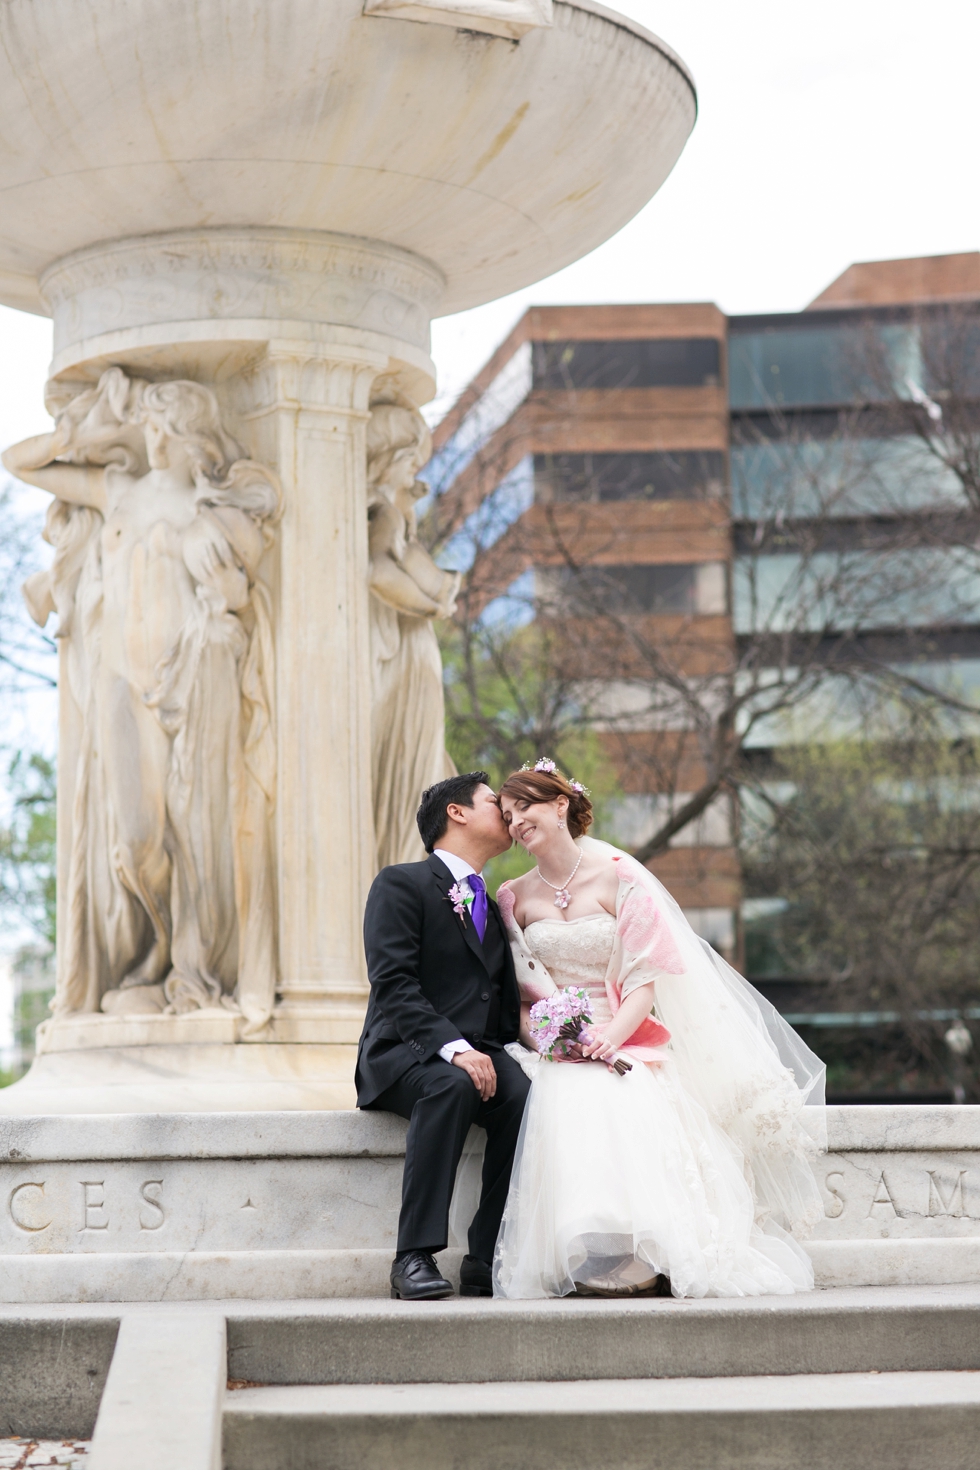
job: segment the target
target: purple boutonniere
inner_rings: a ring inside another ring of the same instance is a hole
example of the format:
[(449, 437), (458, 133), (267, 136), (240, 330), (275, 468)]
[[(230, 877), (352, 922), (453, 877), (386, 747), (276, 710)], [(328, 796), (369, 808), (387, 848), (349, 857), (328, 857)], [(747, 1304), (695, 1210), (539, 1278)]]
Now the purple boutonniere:
[(464, 893), (459, 882), (453, 884), (447, 896), (448, 900), (453, 904), (453, 910), (464, 924), (466, 912), (473, 902), (473, 893)]

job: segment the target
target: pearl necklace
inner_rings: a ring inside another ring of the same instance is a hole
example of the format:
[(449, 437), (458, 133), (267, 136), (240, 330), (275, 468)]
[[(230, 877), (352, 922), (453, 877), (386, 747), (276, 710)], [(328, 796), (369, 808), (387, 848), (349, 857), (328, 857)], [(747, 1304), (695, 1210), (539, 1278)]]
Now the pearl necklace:
[(580, 851), (578, 859), (568, 879), (561, 885), (555, 885), (545, 878), (537, 866), (536, 870), (539, 877), (551, 888), (555, 891), (554, 905), (566, 910), (570, 902), (571, 896), (568, 890), (570, 884), (578, 870), (584, 854)]

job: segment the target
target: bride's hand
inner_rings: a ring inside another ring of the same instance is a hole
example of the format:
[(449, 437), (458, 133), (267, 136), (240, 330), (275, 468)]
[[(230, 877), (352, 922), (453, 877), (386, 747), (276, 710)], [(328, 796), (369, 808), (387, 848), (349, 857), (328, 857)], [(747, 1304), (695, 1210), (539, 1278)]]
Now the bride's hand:
[(611, 1043), (598, 1031), (593, 1031), (591, 1040), (587, 1040), (581, 1047), (582, 1059), (596, 1061), (603, 1061), (610, 1065), (616, 1054), (616, 1047)]
[(589, 1059), (584, 1054), (582, 1045), (579, 1043), (565, 1043), (565, 1049), (560, 1052), (556, 1052), (556, 1059), (562, 1062), (566, 1062), (579, 1063)]

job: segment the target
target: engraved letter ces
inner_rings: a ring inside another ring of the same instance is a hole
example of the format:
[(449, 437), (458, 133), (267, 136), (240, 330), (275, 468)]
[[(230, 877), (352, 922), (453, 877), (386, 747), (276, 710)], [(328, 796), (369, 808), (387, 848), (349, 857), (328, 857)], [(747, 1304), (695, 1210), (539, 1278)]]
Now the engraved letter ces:
[(140, 1194), (147, 1208), (140, 1208), (140, 1227), (142, 1231), (154, 1231), (160, 1229), (165, 1222), (165, 1213), (159, 1198), (159, 1193), (162, 1189), (163, 1183), (162, 1179), (153, 1179), (145, 1181), (141, 1186)]
[(30, 1233), (38, 1233), (48, 1228), (52, 1221), (48, 1220), (44, 1224), (30, 1223), (27, 1212), (31, 1203), (36, 1204), (41, 1202), (28, 1195), (23, 1201), (19, 1198), (24, 1191), (35, 1190), (44, 1195), (44, 1182), (24, 1182), (14, 1188), (9, 1195), (8, 1210), (12, 1222), (17, 1229)]

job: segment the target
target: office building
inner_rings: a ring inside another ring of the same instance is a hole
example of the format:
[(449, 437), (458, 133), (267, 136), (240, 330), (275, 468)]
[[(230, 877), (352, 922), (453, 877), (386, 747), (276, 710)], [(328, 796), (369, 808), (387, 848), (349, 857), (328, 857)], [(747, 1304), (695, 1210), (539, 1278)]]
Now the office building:
[[(622, 796), (613, 809), (611, 836), (635, 849), (705, 781), (704, 747), (684, 702), (685, 687), (707, 702), (749, 629), (751, 596), (772, 601), (799, 539), (816, 536), (829, 553), (899, 545), (909, 515), (937, 509), (952, 493), (948, 479), (917, 457), (907, 429), (885, 408), (889, 390), (874, 373), (885, 362), (899, 391), (932, 400), (922, 334), (952, 309), (980, 302), (980, 252), (961, 255), (852, 265), (802, 312), (728, 317), (711, 303), (546, 307), (529, 309), (435, 430), (435, 453), (428, 473), (440, 522), (456, 527), (483, 524), (480, 570), (487, 604), (531, 576), (538, 608), (556, 607), (573, 561), (578, 584), (615, 592), (649, 642), (670, 647), (676, 698), (651, 709), (649, 669), (631, 677), (628, 663), (585, 653), (581, 673), (592, 694), (590, 719), (617, 770)], [(741, 888), (736, 803), (724, 790), (650, 862), (704, 936), (724, 952), (737, 955)], [(935, 673), (955, 662), (962, 675), (980, 656), (980, 615), (973, 617), (969, 585), (948, 586), (945, 606), (925, 605), (910, 581), (826, 631), (896, 663), (913, 656), (909, 628), (929, 631), (928, 643), (916, 640), (914, 657), (927, 655)]]

